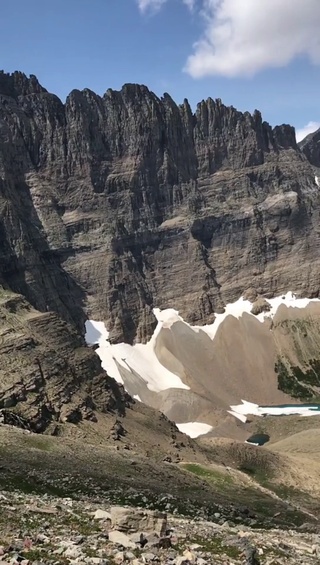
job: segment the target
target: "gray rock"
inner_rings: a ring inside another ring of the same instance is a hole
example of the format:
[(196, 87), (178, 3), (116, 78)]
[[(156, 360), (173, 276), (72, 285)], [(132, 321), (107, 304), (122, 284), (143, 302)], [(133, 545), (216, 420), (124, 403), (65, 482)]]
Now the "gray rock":
[(93, 517), (96, 520), (111, 520), (111, 514), (108, 512), (101, 509), (99, 509), (94, 512)]
[(71, 546), (66, 548), (63, 554), (65, 558), (75, 559), (79, 558), (82, 554), (82, 553), (81, 549), (77, 546)]
[(177, 556), (174, 562), (175, 565), (190, 565), (191, 563), (185, 556), (181, 555), (179, 556)]
[(147, 532), (154, 533), (161, 536), (165, 533), (167, 525), (167, 514), (156, 511), (143, 510), (132, 508), (118, 507), (114, 506), (110, 508), (112, 527), (124, 532), (134, 532), (145, 533)]
[(109, 541), (117, 545), (121, 545), (125, 548), (136, 548), (136, 544), (123, 532), (115, 530), (111, 530), (109, 533)]
[(148, 563), (153, 561), (156, 560), (156, 555), (150, 552), (149, 552), (142, 554), (142, 559), (144, 563)]
[(135, 559), (136, 555), (131, 552), (126, 552), (125, 554), (125, 558), (129, 560), (131, 560)]
[(252, 306), (251, 313), (255, 315), (257, 315), (263, 312), (268, 312), (271, 308), (270, 304), (262, 297), (259, 297), (253, 304)]

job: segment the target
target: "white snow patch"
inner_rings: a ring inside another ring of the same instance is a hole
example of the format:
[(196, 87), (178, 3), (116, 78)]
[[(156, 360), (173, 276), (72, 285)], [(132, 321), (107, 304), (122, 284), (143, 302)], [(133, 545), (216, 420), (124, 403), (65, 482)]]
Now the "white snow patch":
[(242, 297), (235, 302), (226, 305), (224, 313), (215, 315), (216, 317), (212, 325), (197, 326), (193, 328), (199, 330), (201, 329), (207, 333), (212, 340), (215, 336), (218, 328), (227, 316), (231, 315), (238, 319), (245, 313), (252, 315), (258, 320), (263, 323), (266, 318), (273, 318), (280, 306), (285, 305), (286, 307), (305, 308), (310, 302), (320, 302), (320, 299), (297, 298), (293, 292), (289, 291), (284, 295), (270, 299), (265, 300), (270, 304), (271, 308), (268, 312), (263, 312), (257, 315), (251, 314), (252, 304), (249, 300), (244, 300)]
[(320, 184), (319, 177), (315, 176), (315, 182), (318, 187), (320, 187)]
[(236, 412), (232, 410), (228, 410), (227, 412), (238, 419), (244, 423), (246, 423), (247, 419), (246, 415)]
[(275, 416), (290, 415), (313, 416), (320, 415), (319, 405), (307, 405), (309, 406), (298, 405), (278, 406), (262, 407), (256, 404), (252, 403), (242, 400), (242, 404), (235, 406), (230, 406), (231, 410), (228, 412), (243, 421), (243, 416), (248, 414), (258, 416), (264, 416), (271, 415)]
[[(163, 310), (155, 308), (153, 312), (158, 322), (153, 335), (147, 344), (137, 344), (133, 346), (125, 343), (115, 344), (109, 344), (109, 334), (103, 322), (90, 320), (86, 322), (86, 342), (91, 345), (98, 345), (97, 352), (101, 360), (102, 367), (106, 370), (108, 374), (120, 383), (125, 384), (119, 370), (119, 366), (124, 368), (136, 378), (140, 377), (150, 391), (157, 392), (173, 388), (191, 390), (188, 386), (183, 383), (179, 376), (166, 369), (160, 362), (155, 353), (156, 340), (162, 328), (169, 328), (176, 322), (181, 322), (196, 333), (203, 331), (213, 340), (220, 325), (229, 315), (238, 319), (245, 313), (252, 316), (262, 323), (267, 318), (273, 318), (280, 306), (299, 308), (306, 308), (310, 302), (320, 302), (320, 299), (297, 298), (293, 292), (289, 291), (284, 295), (265, 300), (270, 304), (270, 310), (255, 316), (251, 313), (252, 303), (248, 300), (244, 300), (242, 296), (236, 302), (226, 305), (224, 313), (217, 314), (213, 323), (205, 326), (191, 326), (184, 321), (177, 310), (171, 308)], [(241, 406), (231, 406), (231, 414), (245, 423), (247, 414), (264, 415), (268, 413), (278, 415), (285, 413), (298, 413), (302, 415), (315, 415), (306, 412), (306, 408), (299, 412), (290, 412), (274, 407), (263, 409), (257, 405), (244, 401)], [(182, 426), (207, 425), (196, 423), (183, 424)], [(140, 397), (135, 397), (140, 401)]]
[(202, 435), (204, 435), (208, 433), (213, 430), (213, 427), (205, 423), (195, 422), (190, 422), (188, 423), (184, 423), (176, 424), (179, 430), (180, 431), (185, 434), (192, 438), (196, 438)]
[(152, 337), (147, 344), (136, 344), (133, 346), (125, 343), (115, 344), (110, 344), (108, 340), (109, 334), (103, 322), (97, 322), (90, 320), (86, 322), (86, 340), (88, 344), (99, 344), (97, 352), (101, 360), (102, 367), (107, 371), (109, 375), (123, 385), (123, 380), (117, 366), (117, 363), (132, 373), (137, 373), (146, 384), (149, 390), (154, 392), (158, 392), (172, 388), (176, 388), (189, 390), (189, 387), (183, 383), (180, 377), (171, 372), (162, 365), (155, 354), (155, 348), (156, 338), (162, 327), (168, 327), (179, 317), (177, 312), (173, 310), (166, 310), (161, 313), (160, 310), (155, 312), (158, 317), (158, 324)]
[(133, 395), (133, 398), (138, 401), (141, 402), (142, 402), (141, 397), (140, 399), (139, 395)]
[(110, 333), (107, 331), (103, 322), (98, 322), (90, 320), (85, 323), (86, 333), (85, 338), (88, 345), (92, 345), (99, 344), (102, 339), (108, 339)]

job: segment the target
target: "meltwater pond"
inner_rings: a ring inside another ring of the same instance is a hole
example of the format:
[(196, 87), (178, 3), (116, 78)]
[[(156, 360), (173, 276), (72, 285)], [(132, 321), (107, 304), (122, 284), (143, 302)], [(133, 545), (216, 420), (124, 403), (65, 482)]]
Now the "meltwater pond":
[(270, 440), (270, 436), (267, 434), (262, 433), (258, 433), (249, 437), (246, 441), (246, 443), (249, 443), (258, 446), (262, 446)]
[(260, 409), (268, 412), (272, 410), (280, 411), (283, 413), (279, 415), (285, 415), (289, 413), (292, 414), (301, 414), (302, 411), (304, 416), (306, 412), (312, 411), (309, 415), (317, 415), (312, 412), (320, 412), (320, 404), (315, 404), (307, 403), (305, 404), (290, 404), (276, 405), (271, 407), (265, 406), (259, 406)]
[(300, 415), (304, 417), (307, 417), (320, 415), (320, 404), (315, 403), (297, 404), (287, 404), (271, 406), (260, 406), (257, 404), (242, 400), (242, 404), (235, 406), (230, 406), (231, 410), (228, 412), (243, 422), (247, 421), (247, 415), (254, 415), (262, 417), (270, 415), (275, 416), (296, 415)]

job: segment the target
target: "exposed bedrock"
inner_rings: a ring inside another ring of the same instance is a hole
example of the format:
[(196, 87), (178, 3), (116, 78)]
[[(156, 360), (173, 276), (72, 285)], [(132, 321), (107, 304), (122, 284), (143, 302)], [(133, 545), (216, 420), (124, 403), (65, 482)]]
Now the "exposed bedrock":
[(0, 284), (24, 295), (39, 311), (53, 310), (83, 331), (85, 316), (105, 321), (113, 341), (146, 341), (156, 327), (152, 307), (177, 308), (186, 321), (199, 324), (212, 322), (215, 313), (249, 289), (265, 297), (291, 290), (310, 297), (318, 296), (320, 263), (318, 244), (319, 189), (315, 182), (315, 170), (308, 160), (308, 154), (297, 146), (293, 127), (285, 125), (271, 128), (258, 111), (242, 113), (211, 98), (201, 102), (193, 114), (187, 100), (178, 106), (167, 93), (160, 99), (143, 85), (126, 84), (119, 93), (110, 89), (101, 97), (89, 90), (70, 92), (65, 104), (41, 87), (35, 77), (28, 78), (21, 73), (1, 74), (0, 81)]

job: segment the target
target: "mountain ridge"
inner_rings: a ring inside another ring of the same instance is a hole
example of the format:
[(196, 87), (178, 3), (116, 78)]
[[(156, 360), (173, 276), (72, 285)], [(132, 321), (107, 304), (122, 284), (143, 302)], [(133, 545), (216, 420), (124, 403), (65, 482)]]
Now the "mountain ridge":
[[(312, 297), (320, 293), (317, 278), (318, 260), (307, 241), (315, 235), (315, 225), (319, 207), (319, 196), (314, 180), (314, 170), (296, 144), (294, 128), (284, 125), (273, 128), (263, 121), (260, 112), (242, 113), (211, 99), (201, 102), (193, 115), (187, 101), (178, 107), (167, 93), (160, 99), (143, 86), (128, 84), (119, 92), (109, 89), (102, 98), (89, 90), (72, 91), (64, 104), (41, 86), (33, 75), (29, 79), (22, 73), (0, 73), (2, 135), (0, 149), (2, 160), (1, 190), (2, 198), (1, 228), (6, 242), (0, 278), (41, 310), (52, 309), (83, 332), (85, 317), (105, 319), (113, 341), (147, 341), (157, 323), (152, 313), (153, 307), (175, 307), (191, 323), (209, 323), (215, 312), (253, 286), (262, 295), (285, 292), (290, 288)], [(302, 263), (293, 269), (290, 255), (298, 254)], [(31, 229), (24, 215), (25, 210), (35, 226)], [(42, 276), (36, 266), (41, 264)]]

